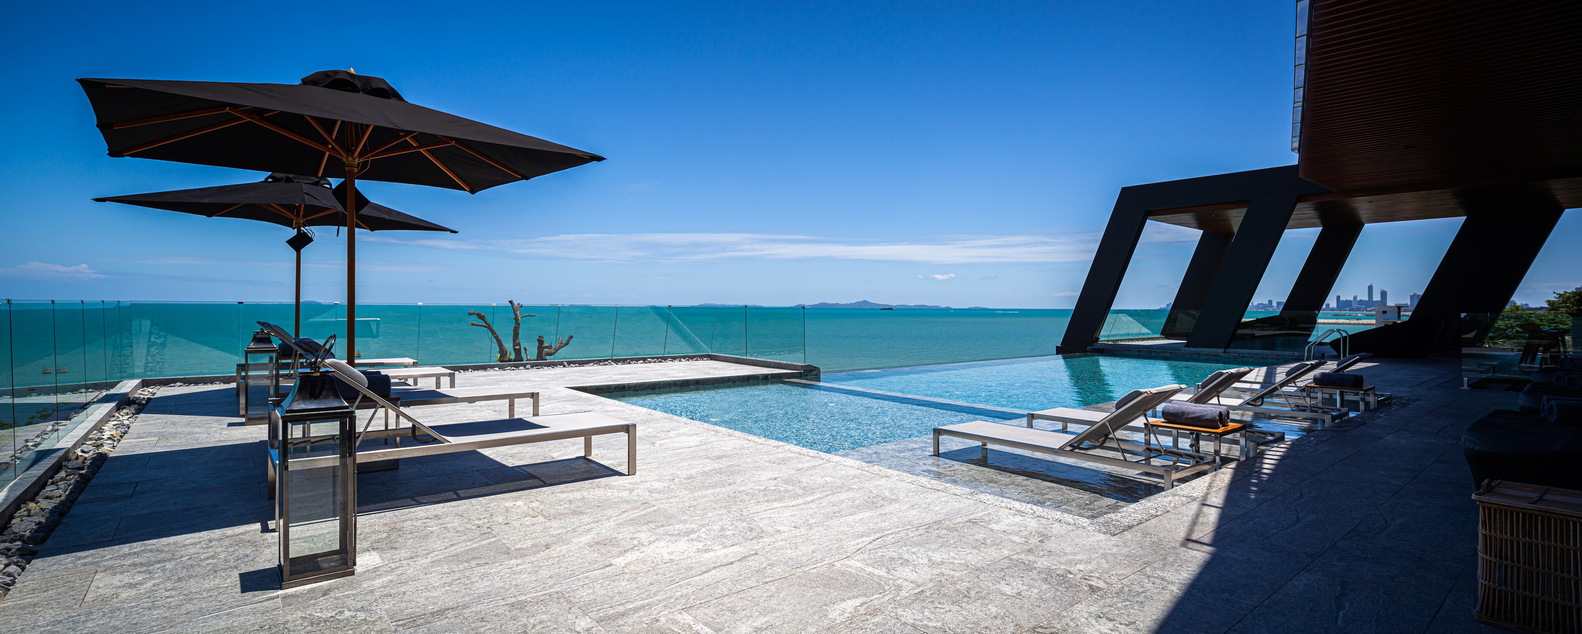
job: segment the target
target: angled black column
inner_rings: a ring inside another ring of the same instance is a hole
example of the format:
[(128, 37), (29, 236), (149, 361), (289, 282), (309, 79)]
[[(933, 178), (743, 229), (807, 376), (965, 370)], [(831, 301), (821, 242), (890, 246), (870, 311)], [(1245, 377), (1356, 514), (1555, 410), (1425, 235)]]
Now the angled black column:
[(1228, 347), (1295, 209), (1298, 198), (1303, 195), (1325, 193), (1329, 190), (1300, 178), (1293, 169), (1287, 172), (1272, 172), (1250, 198), (1249, 204), (1211, 287), (1203, 309), (1187, 341), (1187, 347), (1217, 348), (1222, 349)]
[(1461, 200), (1467, 216), (1414, 310), (1412, 320), (1434, 318), (1450, 323), (1461, 314), (1498, 314), (1507, 305), (1564, 211), (1561, 205), (1550, 196), (1495, 190), (1481, 190), (1462, 194)]
[(1162, 334), (1168, 337), (1185, 337), (1191, 330), (1196, 321), (1199, 312), (1205, 304), (1212, 281), (1217, 274), (1235, 234), (1204, 231), (1201, 235), (1179, 287), (1166, 319)]
[(1351, 252), (1362, 230), (1362, 223), (1326, 224), (1321, 230), (1286, 300), (1282, 312), (1316, 312), (1322, 310), (1328, 295)]
[(1057, 352), (1063, 354), (1086, 352), (1089, 346), (1097, 340), (1135, 250), (1147, 217), (1147, 210), (1136, 195), (1124, 187), (1120, 192), (1061, 342), (1057, 347)]

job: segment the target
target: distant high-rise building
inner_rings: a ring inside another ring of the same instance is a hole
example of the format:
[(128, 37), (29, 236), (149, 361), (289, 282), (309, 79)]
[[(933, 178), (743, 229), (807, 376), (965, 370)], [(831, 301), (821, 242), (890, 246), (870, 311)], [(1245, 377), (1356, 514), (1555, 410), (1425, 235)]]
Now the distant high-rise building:
[(1374, 300), (1374, 287), (1371, 283), (1367, 287), (1367, 300), (1371, 305)]
[(1411, 293), (1409, 296), (1409, 306), (1414, 307), (1417, 305), (1421, 297), (1421, 293)]
[(1338, 293), (1335, 298), (1335, 310), (1343, 310), (1341, 297)]
[(1388, 296), (1388, 291), (1381, 289), (1379, 292), (1379, 305), (1389, 305)]

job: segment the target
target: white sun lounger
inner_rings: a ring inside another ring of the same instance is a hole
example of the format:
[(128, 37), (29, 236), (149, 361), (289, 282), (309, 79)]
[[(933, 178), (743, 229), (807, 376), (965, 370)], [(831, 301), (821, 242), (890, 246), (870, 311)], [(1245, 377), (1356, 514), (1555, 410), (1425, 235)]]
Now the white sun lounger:
[[(533, 398), (535, 416), (529, 419), (515, 418), (428, 425), (415, 418), (405, 407), (420, 399), (407, 400), (404, 396), (399, 406), (368, 389), (365, 377), (343, 361), (323, 358), (320, 367), (357, 391), (361, 396), (398, 417), (397, 429), (369, 430), (366, 425), (358, 440), (386, 439), (409, 439), (418, 444), (358, 452), (359, 460), (386, 460), (574, 438), (584, 438), (584, 456), (591, 456), (593, 436), (625, 432), (628, 440), (627, 473), (634, 476), (636, 468), (636, 424), (593, 412), (542, 416), (536, 416), (538, 401), (536, 392), (520, 392)], [(487, 390), (492, 388), (460, 388), (435, 397), (422, 404), (466, 402), (497, 399), (481, 393), (469, 397), (465, 390)], [(258, 323), (283, 341), (292, 341), (286, 331), (270, 324)], [(410, 423), (409, 427), (398, 427), (401, 420)]]
[(1114, 412), (1103, 414), (1085, 430), (1076, 434), (1048, 431), (1002, 423), (978, 421), (936, 428), (933, 434), (933, 454), (940, 455), (940, 437), (947, 436), (981, 443), (987, 458), (987, 446), (993, 444), (1148, 473), (1162, 477), (1164, 488), (1171, 488), (1177, 478), (1216, 468), (1218, 461), (1201, 453), (1152, 445), (1145, 433), (1142, 445), (1122, 440), (1115, 434), (1133, 420), (1143, 419), (1147, 412), (1161, 405), (1186, 386), (1172, 385), (1149, 389), (1135, 390), (1120, 399)]
[(419, 367), (401, 368), (379, 369), (380, 373), (390, 377), (394, 380), (403, 381), (416, 386), (416, 381), (425, 378), (433, 378), (435, 389), (441, 388), (441, 379), (448, 378), (450, 388), (456, 388), (456, 371), (441, 367), (434, 367)]
[[(1319, 406), (1306, 395), (1298, 390), (1288, 390), (1298, 381), (1325, 365), (1324, 360), (1302, 362), (1289, 369), (1280, 380), (1250, 393), (1239, 392), (1233, 389), (1225, 389), (1210, 400), (1196, 402), (1225, 406), (1234, 412), (1264, 415), (1276, 419), (1294, 419), (1306, 422), (1314, 422), (1321, 426), (1326, 426), (1347, 415), (1346, 410)], [(1278, 400), (1280, 404), (1269, 404), (1269, 400)]]

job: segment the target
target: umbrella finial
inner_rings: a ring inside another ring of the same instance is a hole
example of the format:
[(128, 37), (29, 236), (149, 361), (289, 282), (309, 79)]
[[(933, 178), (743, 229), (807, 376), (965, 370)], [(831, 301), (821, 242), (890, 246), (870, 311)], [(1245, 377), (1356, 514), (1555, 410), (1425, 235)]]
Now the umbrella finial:
[(356, 73), (355, 69), (350, 67), (349, 66), (348, 71), (348, 72), (355, 75)]

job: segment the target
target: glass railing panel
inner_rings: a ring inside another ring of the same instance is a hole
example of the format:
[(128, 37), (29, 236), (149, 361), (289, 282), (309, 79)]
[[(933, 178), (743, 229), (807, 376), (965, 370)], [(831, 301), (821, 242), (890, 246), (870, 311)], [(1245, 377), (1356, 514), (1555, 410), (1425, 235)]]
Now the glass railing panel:
[(749, 307), (746, 312), (746, 356), (797, 363), (806, 362), (806, 309), (801, 307)]
[(54, 369), (60, 366), (56, 361), (54, 310), (53, 302), (18, 300), (11, 303), (11, 365), (14, 378), (13, 396), (16, 409), (8, 423), (15, 428), (31, 427), (52, 419), (56, 414), (55, 395), (57, 380)]
[(664, 354), (675, 355), (711, 353), (717, 321), (718, 307), (681, 306), (667, 308), (668, 320), (667, 337), (664, 344)]
[(131, 376), (152, 377), (231, 374), (235, 364), (240, 361), (241, 347), (237, 334), (241, 328), (239, 304), (233, 303), (190, 303), (134, 302), (122, 307), (130, 349)]
[(560, 307), (556, 338), (572, 337), (571, 343), (554, 356), (555, 360), (598, 358), (607, 358), (615, 356), (615, 336), (618, 323), (618, 309), (613, 306), (567, 305)]
[(614, 357), (652, 356), (665, 354), (667, 346), (669, 314), (667, 307), (661, 306), (619, 306), (617, 310)]
[(1526, 310), (1515, 307), (1498, 314), (1470, 314), (1461, 316), (1463, 375), (1473, 382), (1493, 382), (1533, 379), (1551, 371), (1560, 359), (1573, 354), (1573, 333), (1578, 325), (1578, 318), (1564, 313)]
[(17, 376), (13, 369), (15, 329), (13, 325), (11, 300), (6, 300), (0, 308), (0, 391), (0, 423), (0, 487), (4, 487), (16, 478), (17, 474), (15, 456), (17, 445), (17, 435), (16, 428), (18, 403)]
[[(423, 365), (442, 365), (496, 362), (499, 351), (487, 328), (472, 325), (485, 323), (472, 313), (484, 314), (489, 325), (499, 331), (498, 316), (495, 306), (488, 304), (433, 304), (423, 303), (413, 314), (418, 321), (419, 339), (414, 345), (415, 358)], [(508, 319), (502, 337), (509, 348), (510, 327)]]
[(56, 367), (54, 375), (56, 383), (55, 394), (57, 414), (58, 418), (66, 418), (95, 397), (88, 374), (87, 327), (84, 301), (56, 301), (53, 310)]
[(1164, 330), (1170, 311), (1166, 309), (1115, 309), (1108, 312), (1099, 337), (1101, 341), (1117, 341), (1158, 338)]
[(807, 363), (819, 366), (826, 372), (1052, 355), (1069, 321), (1070, 309), (899, 309), (891, 311), (872, 311), (861, 309), (828, 309), (808, 308), (807, 313)]

